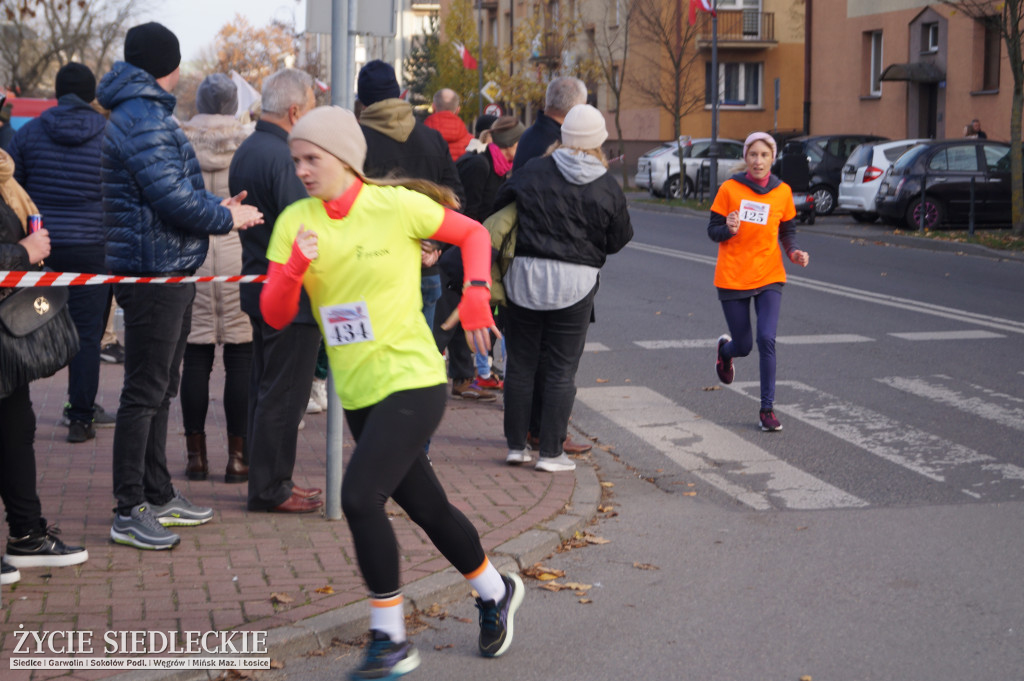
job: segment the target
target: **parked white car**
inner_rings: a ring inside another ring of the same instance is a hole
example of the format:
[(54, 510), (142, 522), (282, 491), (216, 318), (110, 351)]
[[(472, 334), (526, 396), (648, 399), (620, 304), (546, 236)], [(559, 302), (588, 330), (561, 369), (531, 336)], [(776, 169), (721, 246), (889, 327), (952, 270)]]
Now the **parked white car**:
[[(680, 183), (678, 148), (676, 142), (665, 142), (640, 157), (634, 183), (638, 188), (647, 189), (652, 195), (672, 198), (689, 198), (695, 195), (699, 172), (702, 179), (707, 171), (700, 173), (701, 167), (708, 168), (711, 138), (693, 138), (682, 136), (679, 143), (682, 147), (684, 170), (682, 183)], [(730, 139), (719, 139), (718, 184), (731, 176), (742, 157), (743, 142)], [(705, 178), (705, 190), (708, 185)]]
[(886, 171), (903, 153), (920, 142), (929, 141), (925, 139), (904, 139), (892, 141), (875, 141), (862, 143), (853, 150), (843, 167), (838, 197), (839, 208), (847, 210), (857, 222), (873, 222), (878, 216), (876, 210), (876, 195)]

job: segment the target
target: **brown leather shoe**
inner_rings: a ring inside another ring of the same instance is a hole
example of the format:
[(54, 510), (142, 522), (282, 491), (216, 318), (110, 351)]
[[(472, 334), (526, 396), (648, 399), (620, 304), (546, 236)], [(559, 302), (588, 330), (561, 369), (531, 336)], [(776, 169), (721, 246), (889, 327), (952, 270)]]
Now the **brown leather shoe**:
[(292, 489), (292, 496), (298, 496), (305, 499), (311, 499), (322, 495), (322, 490), (317, 488), (302, 488), (296, 485)]
[(572, 440), (571, 436), (567, 436), (567, 437), (563, 444), (563, 451), (568, 454), (583, 454), (591, 451), (593, 445), (590, 441), (582, 442), (576, 442)]
[(226, 483), (242, 483), (248, 480), (249, 467), (245, 462), (245, 437), (228, 435), (228, 452), (229, 456), (224, 478)]
[(206, 446), (206, 439), (204, 433), (196, 433), (190, 434), (186, 433), (186, 440), (187, 459), (186, 476), (189, 480), (206, 480), (208, 476), (208, 464)]
[(268, 512), (277, 513), (310, 513), (319, 510), (323, 504), (322, 500), (304, 498), (293, 493), (285, 502), (269, 509)]
[[(568, 454), (582, 454), (591, 451), (592, 447), (592, 443), (588, 442), (579, 443), (572, 440), (571, 436), (567, 436), (563, 444), (563, 451)], [(539, 438), (532, 434), (527, 434), (527, 442), (528, 446), (535, 451), (539, 451)]]

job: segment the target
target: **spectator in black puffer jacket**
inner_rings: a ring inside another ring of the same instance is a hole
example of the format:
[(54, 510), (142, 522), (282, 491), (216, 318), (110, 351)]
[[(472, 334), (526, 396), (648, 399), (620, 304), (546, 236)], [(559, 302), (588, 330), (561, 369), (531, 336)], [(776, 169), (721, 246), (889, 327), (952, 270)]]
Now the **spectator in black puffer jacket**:
[[(88, 66), (71, 61), (59, 70), (56, 77), (56, 96), (59, 104), (26, 123), (15, 135), (8, 150), (15, 163), (15, 178), (27, 191), (42, 214), (44, 224), (51, 236), (51, 252), (46, 264), (56, 272), (106, 273), (101, 176), (101, 152), (106, 119), (89, 105), (95, 99), (96, 79)], [(80, 350), (68, 367), (68, 399), (64, 414), (69, 430), (66, 441), (79, 444), (95, 437), (94, 424), (113, 425), (113, 418), (95, 404), (100, 372), (100, 347), (110, 296), (110, 285), (71, 287), (68, 307), (80, 337)]]

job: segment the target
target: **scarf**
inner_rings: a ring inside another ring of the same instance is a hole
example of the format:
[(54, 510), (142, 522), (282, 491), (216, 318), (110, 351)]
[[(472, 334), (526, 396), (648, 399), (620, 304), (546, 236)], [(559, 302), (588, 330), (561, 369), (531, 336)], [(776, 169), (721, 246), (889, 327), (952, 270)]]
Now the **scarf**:
[(5, 202), (18, 216), (22, 225), (22, 229), (27, 231), (27, 219), (29, 215), (39, 213), (38, 209), (29, 196), (13, 177), (15, 167), (13, 159), (4, 151), (0, 148), (0, 194)]
[(496, 144), (492, 143), (487, 145), (493, 162), (495, 174), (502, 177), (505, 176), (512, 167), (512, 162), (507, 160), (502, 151)]

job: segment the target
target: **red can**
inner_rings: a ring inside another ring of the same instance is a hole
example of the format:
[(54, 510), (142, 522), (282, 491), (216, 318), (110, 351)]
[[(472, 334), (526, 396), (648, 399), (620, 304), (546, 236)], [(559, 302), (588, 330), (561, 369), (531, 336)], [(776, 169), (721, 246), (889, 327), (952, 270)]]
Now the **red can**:
[(28, 231), (30, 234), (36, 232), (42, 228), (43, 224), (42, 215), (40, 214), (33, 214), (28, 216)]

